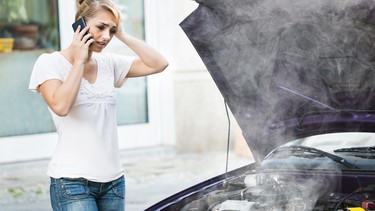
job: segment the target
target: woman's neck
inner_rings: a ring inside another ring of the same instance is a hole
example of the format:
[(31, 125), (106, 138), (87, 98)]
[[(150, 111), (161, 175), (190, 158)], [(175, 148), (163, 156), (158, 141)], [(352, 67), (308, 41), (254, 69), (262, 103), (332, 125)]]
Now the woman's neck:
[(92, 50), (89, 50), (88, 55), (87, 62), (89, 62), (91, 60), (93, 52)]
[[(71, 48), (67, 48), (59, 52), (72, 64), (73, 64), (75, 59), (72, 55), (75, 55), (72, 53), (73, 49)], [(88, 55), (86, 63), (90, 62), (92, 58), (93, 51), (89, 49)]]

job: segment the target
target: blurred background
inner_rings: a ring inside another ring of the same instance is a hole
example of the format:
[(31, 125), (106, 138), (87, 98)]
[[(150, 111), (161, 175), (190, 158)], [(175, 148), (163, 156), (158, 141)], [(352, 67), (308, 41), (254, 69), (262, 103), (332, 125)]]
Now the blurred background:
[[(144, 190), (128, 187), (128, 189), (150, 198), (136, 203), (139, 210), (178, 190), (225, 171), (227, 141), (230, 140), (231, 168), (243, 165), (253, 158), (242, 136), (241, 131), (230, 112), (228, 119), (223, 98), (198, 55), (179, 25), (198, 5), (194, 0), (115, 0), (120, 6), (124, 20), (124, 28), (131, 35), (144, 40), (160, 51), (168, 60), (170, 65), (163, 73), (146, 77), (128, 80), (124, 87), (116, 91), (118, 95), (117, 113), (120, 148), (124, 162), (124, 166), (131, 184), (142, 184), (136, 178), (147, 178), (153, 174), (163, 187), (168, 183), (172, 188), (162, 194), (156, 192), (152, 194), (144, 195)], [(0, 210), (26, 210), (19, 204), (41, 201), (48, 204), (48, 178), (45, 174), (47, 164), (56, 144), (57, 136), (49, 113), (40, 95), (29, 91), (28, 84), (33, 65), (39, 55), (63, 49), (71, 43), (73, 32), (71, 25), (74, 21), (76, 6), (76, 0), (0, 0)], [(114, 38), (105, 51), (128, 55), (134, 54)], [(171, 179), (179, 180), (175, 175), (177, 171), (187, 171), (189, 164), (195, 173), (182, 179), (185, 183), (174, 184)], [(166, 172), (170, 177), (160, 182)], [(185, 165), (185, 170), (180, 167)], [(29, 210), (37, 209), (29, 207)]]

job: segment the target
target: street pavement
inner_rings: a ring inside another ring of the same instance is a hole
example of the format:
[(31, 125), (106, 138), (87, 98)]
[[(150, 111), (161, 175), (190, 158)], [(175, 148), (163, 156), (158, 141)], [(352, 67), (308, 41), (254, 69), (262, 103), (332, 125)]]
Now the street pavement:
[[(141, 211), (169, 196), (193, 185), (222, 173), (225, 173), (226, 165), (226, 150), (220, 151), (213, 151), (202, 153), (180, 153), (170, 147), (156, 147), (152, 148), (138, 149), (121, 151), (122, 163), (125, 169), (126, 189), (126, 211)], [(50, 211), (49, 194), (49, 177), (45, 174), (48, 163), (48, 159), (24, 162), (0, 164), (0, 211)], [(228, 169), (231, 170), (253, 162), (252, 158), (239, 155), (231, 151), (229, 155)]]

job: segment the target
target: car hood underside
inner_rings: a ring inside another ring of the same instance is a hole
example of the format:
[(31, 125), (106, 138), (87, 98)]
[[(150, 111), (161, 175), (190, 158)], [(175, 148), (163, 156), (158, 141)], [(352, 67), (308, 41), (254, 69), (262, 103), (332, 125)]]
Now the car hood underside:
[(274, 148), (293, 138), (299, 138), (311, 135), (335, 132), (359, 131), (374, 132), (375, 128), (375, 73), (374, 69), (375, 49), (375, 3), (370, 0), (260, 0), (197, 0), (199, 5), (180, 25), (190, 40), (203, 61), (230, 108), (241, 128), (244, 136), (256, 159), (261, 160)]

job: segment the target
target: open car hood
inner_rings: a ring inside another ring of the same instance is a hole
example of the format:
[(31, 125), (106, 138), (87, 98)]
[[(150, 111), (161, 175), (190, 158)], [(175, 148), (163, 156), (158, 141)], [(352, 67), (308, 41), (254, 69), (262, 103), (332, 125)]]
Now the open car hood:
[(241, 128), (244, 136), (256, 160), (260, 161), (273, 149), (289, 140), (324, 133), (358, 131), (375, 132), (375, 73), (374, 69), (375, 51), (375, 2), (371, 0), (220, 0), (196, 0), (199, 5), (180, 25), (190, 40), (203, 61), (230, 108)]

